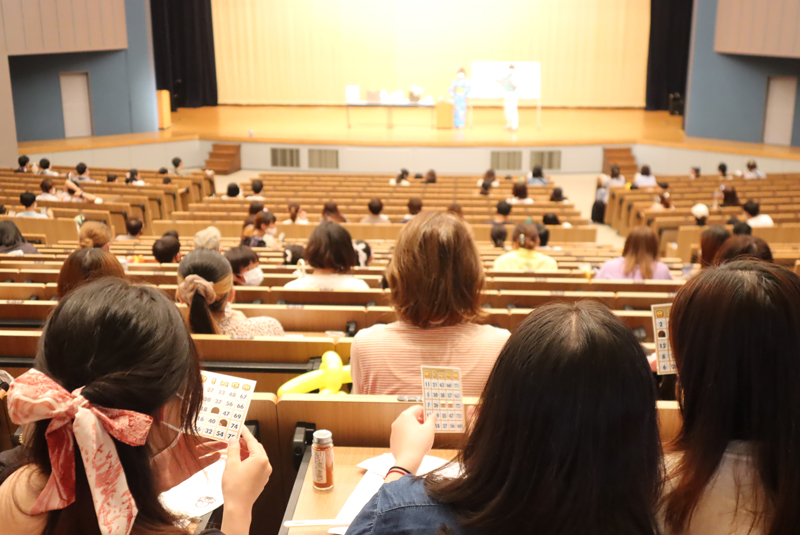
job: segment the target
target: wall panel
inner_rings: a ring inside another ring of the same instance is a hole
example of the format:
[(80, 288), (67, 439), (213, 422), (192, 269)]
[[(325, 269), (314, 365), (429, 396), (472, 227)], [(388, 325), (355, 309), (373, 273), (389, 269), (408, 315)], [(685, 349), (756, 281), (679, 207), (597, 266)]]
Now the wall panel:
[(797, 37), (797, 30), (800, 25), (800, 0), (719, 0), (717, 4), (717, 15), (714, 46), (716, 52), (725, 53), (800, 58), (800, 41)]

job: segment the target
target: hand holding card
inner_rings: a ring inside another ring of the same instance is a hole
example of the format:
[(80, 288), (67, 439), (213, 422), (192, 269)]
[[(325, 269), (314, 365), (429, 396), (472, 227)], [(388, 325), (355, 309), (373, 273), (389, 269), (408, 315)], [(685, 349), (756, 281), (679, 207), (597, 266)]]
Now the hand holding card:
[(436, 433), (463, 433), (465, 429), (465, 414), (463, 402), (461, 372), (459, 368), (453, 367), (432, 367), (422, 366), (422, 380), (424, 404), (424, 412), (426, 419), (433, 415), (437, 415), (434, 427)]
[(226, 442), (235, 439), (239, 439), (257, 382), (230, 376), (201, 370), (201, 375), (204, 389), (203, 401), (198, 418), (197, 431), (200, 436)]

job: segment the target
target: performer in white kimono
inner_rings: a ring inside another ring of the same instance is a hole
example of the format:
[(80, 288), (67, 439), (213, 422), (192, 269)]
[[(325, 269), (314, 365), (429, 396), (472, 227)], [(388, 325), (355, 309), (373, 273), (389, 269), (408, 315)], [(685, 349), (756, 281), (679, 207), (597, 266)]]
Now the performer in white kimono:
[(505, 129), (513, 131), (517, 130), (519, 125), (518, 104), (517, 87), (514, 74), (515, 70), (514, 65), (510, 63), (506, 76), (502, 79), (498, 81), (505, 88), (504, 106), (504, 110), (506, 121)]

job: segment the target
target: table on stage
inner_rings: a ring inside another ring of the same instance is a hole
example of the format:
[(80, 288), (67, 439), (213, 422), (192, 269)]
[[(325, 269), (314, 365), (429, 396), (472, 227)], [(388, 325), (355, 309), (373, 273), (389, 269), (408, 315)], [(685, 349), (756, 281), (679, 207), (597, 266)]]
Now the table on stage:
[[(310, 447), (308, 447), (296, 478), (289, 503), (283, 520), (314, 520), (335, 519), (345, 503), (366, 472), (356, 466), (367, 459), (389, 452), (388, 448), (335, 447), (334, 488), (325, 492), (313, 489), (312, 474), (310, 467)], [(330, 526), (292, 528), (282, 527), (278, 535), (326, 535)], [(455, 450), (432, 450), (429, 455), (449, 460), (455, 457), (457, 453)]]
[(428, 108), (431, 112), (431, 120), (430, 122), (431, 128), (434, 128), (435, 118), (435, 105), (432, 103), (428, 104), (418, 103), (375, 103), (365, 101), (349, 102), (345, 103), (348, 128), (351, 128), (350, 113), (350, 108), (386, 108), (387, 112), (387, 125), (389, 129), (393, 128), (393, 109), (398, 108)]

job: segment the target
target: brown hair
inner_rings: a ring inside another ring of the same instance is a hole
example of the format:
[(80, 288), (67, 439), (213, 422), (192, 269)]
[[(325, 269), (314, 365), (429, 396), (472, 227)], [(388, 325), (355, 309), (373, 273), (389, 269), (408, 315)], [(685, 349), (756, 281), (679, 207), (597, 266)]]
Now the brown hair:
[(624, 272), (626, 276), (631, 275), (638, 265), (643, 279), (648, 279), (652, 278), (653, 274), (654, 265), (658, 257), (658, 239), (656, 235), (649, 227), (639, 226), (633, 229), (626, 239), (623, 251), (623, 256), (625, 261)]
[(410, 215), (416, 215), (420, 213), (422, 209), (423, 205), (422, 199), (415, 197), (409, 199), (407, 206)]
[(346, 273), (354, 266), (358, 264), (358, 259), (353, 245), (351, 236), (345, 228), (338, 224), (326, 221), (319, 224), (314, 230), (310, 236), (305, 249), (305, 259), (312, 267), (322, 269), (332, 269), (337, 273)]
[(339, 211), (337, 203), (333, 201), (329, 201), (324, 204), (321, 220), (325, 222), (343, 223), (347, 222), (347, 218)]
[(659, 198), (658, 202), (666, 209), (668, 209), (672, 208), (672, 205), (669, 192), (663, 192), (659, 194)]
[(512, 236), (513, 247), (518, 248), (516, 247), (532, 250), (539, 244), (539, 234), (536, 225), (531, 223), (519, 223), (514, 229)]
[(449, 326), (475, 320), (482, 316), (481, 295), (485, 282), (484, 270), (478, 250), (468, 226), (459, 216), (450, 213), (426, 212), (414, 218), (400, 231), (392, 261), (387, 269), (386, 276), (395, 310), (401, 319), (418, 327)]
[(456, 214), (457, 215), (463, 217), (463, 209), (461, 205), (456, 201), (453, 201), (447, 210), (450, 213)]
[(523, 182), (518, 182), (513, 185), (512, 189), (512, 193), (514, 197), (520, 199), (524, 199), (528, 197), (528, 190), (527, 185)]
[(95, 221), (87, 221), (80, 227), (79, 238), (79, 246), (82, 248), (102, 248), (111, 241), (112, 237), (111, 231), (108, 226), (103, 223)]
[(767, 243), (761, 238), (750, 235), (735, 235), (726, 240), (719, 249), (716, 254), (713, 262), (715, 266), (738, 259), (756, 259), (768, 262), (773, 262), (773, 256)]
[(731, 233), (724, 227), (720, 225), (715, 225), (708, 228), (702, 232), (700, 239), (701, 257), (700, 261), (702, 268), (707, 268), (713, 265), (715, 256), (722, 245), (731, 237)]
[(288, 211), (291, 221), (294, 222), (296, 221), (301, 207), (300, 203), (295, 201), (288, 202)]
[(122, 266), (115, 256), (102, 248), (82, 248), (70, 254), (61, 267), (57, 281), (57, 293), (59, 300), (76, 287), (96, 279), (109, 276), (127, 279)]

